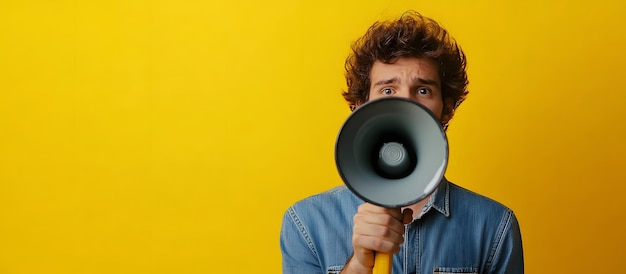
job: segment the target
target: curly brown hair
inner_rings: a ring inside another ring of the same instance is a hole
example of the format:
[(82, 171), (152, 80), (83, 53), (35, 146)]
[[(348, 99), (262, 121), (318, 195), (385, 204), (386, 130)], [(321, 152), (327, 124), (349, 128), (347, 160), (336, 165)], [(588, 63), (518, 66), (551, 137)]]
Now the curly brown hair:
[(352, 52), (346, 60), (345, 67), (346, 71), (345, 75), (348, 89), (342, 93), (352, 110), (369, 99), (370, 71), (375, 61), (380, 61), (387, 64), (395, 62), (398, 58), (407, 57), (427, 58), (435, 62), (438, 66), (444, 107), (442, 117), (452, 118), (454, 112), (468, 94), (467, 88), (468, 82), (466, 71), (466, 60), (465, 55), (454, 39), (450, 36), (446, 30), (435, 21), (414, 11), (404, 12), (398, 20), (379, 22), (374, 23), (363, 36), (352, 44)]

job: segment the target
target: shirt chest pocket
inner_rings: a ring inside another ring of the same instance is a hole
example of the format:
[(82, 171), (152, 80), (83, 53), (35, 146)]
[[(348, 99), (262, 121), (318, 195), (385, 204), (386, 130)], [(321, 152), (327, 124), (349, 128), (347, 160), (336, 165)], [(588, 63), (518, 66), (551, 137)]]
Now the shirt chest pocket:
[(437, 267), (433, 269), (433, 274), (444, 274), (461, 273), (478, 274), (478, 269), (473, 267)]

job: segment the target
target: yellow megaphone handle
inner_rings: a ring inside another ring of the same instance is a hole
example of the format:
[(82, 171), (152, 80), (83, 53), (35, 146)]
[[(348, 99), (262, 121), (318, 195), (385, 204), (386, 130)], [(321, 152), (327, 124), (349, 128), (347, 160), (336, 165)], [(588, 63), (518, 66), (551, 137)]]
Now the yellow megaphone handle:
[(392, 266), (392, 254), (386, 253), (378, 253), (378, 251), (375, 255), (375, 260), (372, 274), (391, 274)]

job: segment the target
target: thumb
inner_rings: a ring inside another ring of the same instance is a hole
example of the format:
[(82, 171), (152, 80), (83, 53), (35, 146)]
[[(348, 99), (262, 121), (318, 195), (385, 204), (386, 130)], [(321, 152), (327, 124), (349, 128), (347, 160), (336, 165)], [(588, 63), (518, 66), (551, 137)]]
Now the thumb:
[(405, 208), (402, 213), (403, 213), (403, 224), (408, 224), (412, 222), (413, 218), (413, 213), (412, 209), (409, 208)]

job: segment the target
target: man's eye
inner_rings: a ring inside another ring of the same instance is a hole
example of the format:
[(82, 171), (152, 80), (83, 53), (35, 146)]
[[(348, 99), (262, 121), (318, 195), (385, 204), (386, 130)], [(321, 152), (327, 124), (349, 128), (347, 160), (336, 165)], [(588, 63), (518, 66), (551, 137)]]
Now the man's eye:
[(393, 89), (389, 88), (385, 88), (381, 90), (381, 93), (385, 95), (391, 95), (395, 93)]
[(418, 94), (425, 95), (430, 94), (430, 89), (423, 87), (421, 89), (420, 87), (417, 91)]

